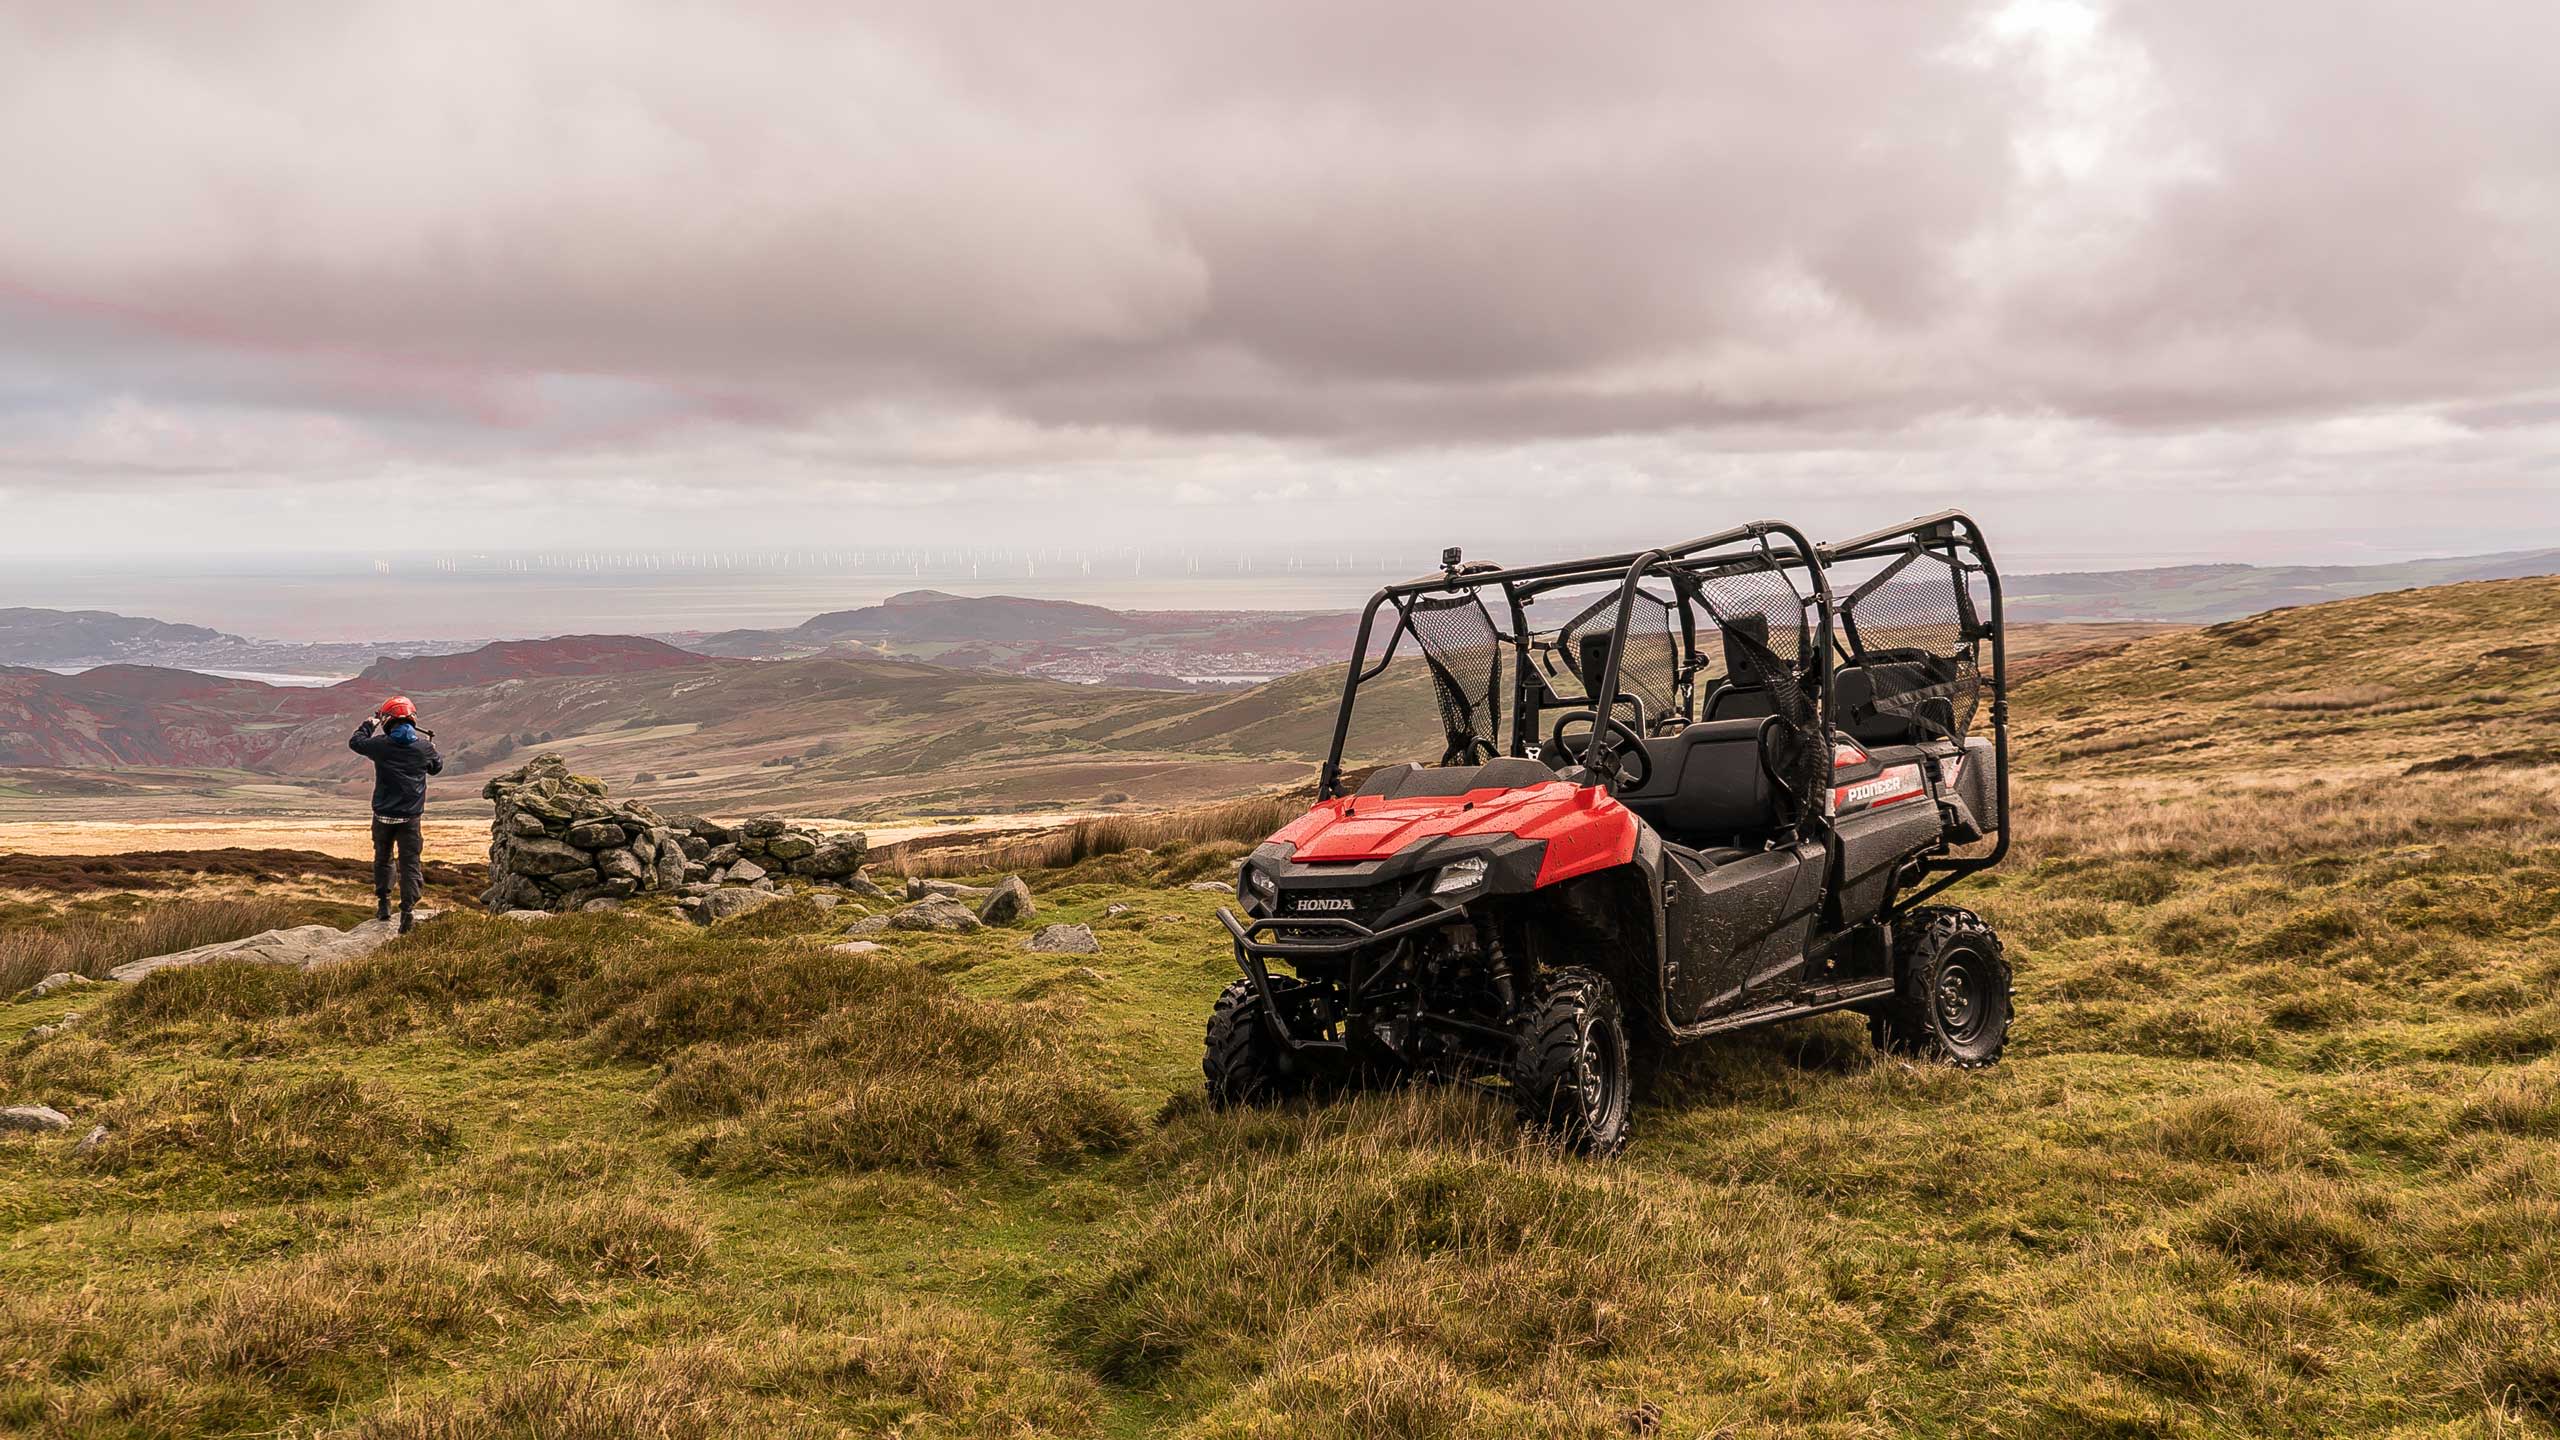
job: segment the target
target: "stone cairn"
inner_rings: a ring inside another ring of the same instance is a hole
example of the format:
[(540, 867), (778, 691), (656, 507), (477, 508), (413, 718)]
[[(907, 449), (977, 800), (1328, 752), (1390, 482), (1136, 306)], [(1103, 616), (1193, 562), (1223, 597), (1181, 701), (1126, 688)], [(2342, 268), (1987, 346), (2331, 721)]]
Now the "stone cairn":
[(820, 833), (787, 825), (777, 817), (758, 817), (733, 828), (698, 816), (667, 817), (640, 801), (609, 801), (603, 782), (573, 774), (557, 755), (546, 754), (485, 784), (483, 793), (495, 806), (489, 861), (491, 882), (481, 901), (493, 912), (604, 909), (640, 893), (673, 892), (684, 896), (696, 919), (706, 922), (756, 906), (785, 892), (777, 877), (786, 876), (875, 898), (884, 894), (861, 871), (868, 844), (861, 833)]

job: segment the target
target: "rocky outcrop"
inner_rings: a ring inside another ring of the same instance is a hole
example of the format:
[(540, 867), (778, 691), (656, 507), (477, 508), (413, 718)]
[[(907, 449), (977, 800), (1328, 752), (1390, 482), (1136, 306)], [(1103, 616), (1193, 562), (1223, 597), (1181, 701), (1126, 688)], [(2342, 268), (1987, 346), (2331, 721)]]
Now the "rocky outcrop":
[(514, 910), (571, 911), (654, 892), (682, 892), (696, 918), (705, 923), (742, 910), (735, 901), (703, 904), (715, 890), (780, 894), (789, 880), (838, 887), (859, 894), (880, 893), (860, 869), (867, 855), (867, 837), (857, 832), (816, 832), (764, 815), (735, 826), (697, 816), (664, 816), (641, 801), (611, 801), (602, 782), (573, 774), (558, 756), (547, 754), (488, 782), (483, 793), (495, 805), (490, 852), (490, 885), (481, 900), (494, 914)]
[(49, 1106), (38, 1104), (0, 1108), (0, 1132), (21, 1132), (44, 1133), (66, 1129), (71, 1122), (67, 1116)]
[[(183, 967), (217, 960), (294, 966), (306, 969), (339, 962), (370, 953), (398, 937), (396, 921), (368, 920), (344, 931), (318, 924), (265, 931), (251, 936), (129, 962), (110, 971), (111, 980), (130, 983), (160, 969)], [(415, 917), (422, 925), (441, 912), (421, 908)]]

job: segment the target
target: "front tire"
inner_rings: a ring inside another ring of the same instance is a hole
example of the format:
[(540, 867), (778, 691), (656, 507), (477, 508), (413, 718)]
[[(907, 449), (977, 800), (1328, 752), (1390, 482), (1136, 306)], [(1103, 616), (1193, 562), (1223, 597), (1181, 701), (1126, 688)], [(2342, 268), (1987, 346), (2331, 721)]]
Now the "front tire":
[(1609, 979), (1590, 969), (1571, 967), (1550, 971), (1541, 981), (1528, 1010), (1528, 1019), (1511, 1077), (1523, 1121), (1572, 1151), (1597, 1157), (1613, 1156), (1626, 1144), (1631, 1128), (1631, 1092), (1628, 1036), (1621, 1008)]
[(1908, 912), (1896, 926), (1896, 994), (1869, 1016), (1871, 1036), (1881, 1050), (1968, 1068), (1995, 1065), (2005, 1048), (2012, 1014), (2011, 975), (2000, 941), (1990, 926), (1970, 911), (1948, 907), (1925, 907)]
[[(1208, 1102), (1217, 1109), (1276, 1104), (1301, 1095), (1309, 1088), (1306, 1068), (1273, 1029), (1251, 981), (1242, 978), (1230, 983), (1216, 1000), (1206, 1027), (1203, 1066)], [(1271, 980), (1275, 999), (1286, 1007), (1293, 982), (1276, 976)]]

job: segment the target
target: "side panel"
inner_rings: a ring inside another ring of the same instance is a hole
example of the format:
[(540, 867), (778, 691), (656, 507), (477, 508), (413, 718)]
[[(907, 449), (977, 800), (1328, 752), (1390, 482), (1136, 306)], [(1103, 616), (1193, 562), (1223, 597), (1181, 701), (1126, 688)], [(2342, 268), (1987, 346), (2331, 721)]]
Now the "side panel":
[(1678, 847), (1665, 846), (1666, 986), (1675, 1023), (1691, 1024), (1735, 1007), (1793, 972), (1814, 917), (1813, 897), (1819, 895), (1820, 849), (1772, 851), (1713, 865)]
[(1897, 867), (1908, 857), (1937, 847), (1943, 839), (1943, 826), (1937, 805), (1924, 798), (1841, 819), (1836, 830), (1840, 853), (1839, 910), (1843, 925), (1855, 925), (1873, 918), (1882, 907)]

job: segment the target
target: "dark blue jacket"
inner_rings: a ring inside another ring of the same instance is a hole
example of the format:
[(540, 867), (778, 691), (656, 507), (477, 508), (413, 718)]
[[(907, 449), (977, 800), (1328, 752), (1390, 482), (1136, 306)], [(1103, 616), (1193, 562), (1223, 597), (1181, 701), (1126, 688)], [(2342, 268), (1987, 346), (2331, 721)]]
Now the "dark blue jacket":
[(374, 815), (387, 820), (409, 820), (421, 817), (426, 805), (426, 778), (441, 772), (441, 761), (431, 739), (406, 722), (396, 722), (377, 735), (375, 720), (367, 719), (350, 739), (348, 748), (374, 762), (376, 777), (372, 805)]

